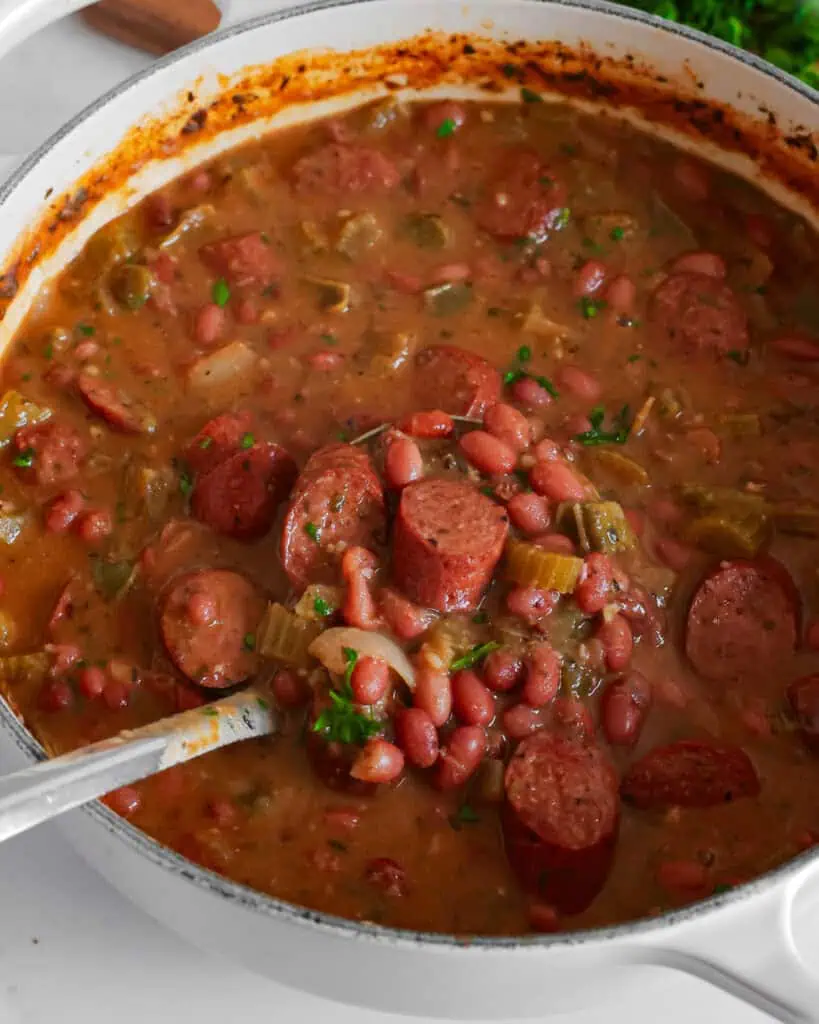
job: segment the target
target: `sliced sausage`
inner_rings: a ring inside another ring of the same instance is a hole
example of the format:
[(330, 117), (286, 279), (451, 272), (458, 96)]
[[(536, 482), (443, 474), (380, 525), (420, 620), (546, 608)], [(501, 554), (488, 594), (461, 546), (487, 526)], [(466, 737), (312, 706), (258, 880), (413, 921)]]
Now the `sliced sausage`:
[(393, 533), (393, 578), (400, 589), (415, 603), (444, 612), (475, 609), (501, 555), (508, 531), (508, 520), (504, 510), (464, 480), (432, 479), (409, 485), (402, 493)]
[(501, 379), (497, 371), (484, 359), (473, 353), (455, 346), (431, 346), (420, 351), (416, 357), (414, 388), (419, 404), (438, 407), (447, 413), (478, 418), (482, 417), (487, 408), (499, 401), (501, 390)]
[(528, 150), (519, 150), (505, 155), (475, 208), (476, 221), (481, 228), (499, 239), (531, 238), (540, 240), (557, 225), (567, 202), (567, 189), (549, 167), (542, 162), (537, 154)]
[(746, 753), (739, 747), (700, 740), (682, 740), (666, 746), (655, 748), (630, 767), (622, 781), (621, 792), (623, 799), (640, 809), (659, 809), (675, 806), (704, 808), (730, 802), (745, 797), (754, 797), (759, 794), (760, 784), (755, 768)]
[(758, 559), (725, 561), (705, 576), (695, 592), (688, 611), (685, 640), (686, 654), (697, 672), (705, 678), (717, 681), (759, 679), (772, 675), (780, 676), (784, 665), (794, 652), (799, 632), (799, 595), (788, 572), (775, 560), (763, 557)]
[(797, 680), (790, 684), (786, 692), (787, 699), (800, 731), (806, 743), (814, 750), (819, 751), (819, 675), (811, 675)]
[(310, 582), (333, 582), (338, 576), (340, 557), (348, 546), (359, 546), (369, 549), (377, 547), (386, 527), (382, 486), (366, 453), (350, 445), (335, 445), (319, 450), (309, 459), (293, 491), (284, 522), (281, 544), (281, 556), (284, 568), (294, 587), (302, 589)]
[(199, 249), (199, 256), (203, 263), (213, 272), (225, 278), (232, 284), (241, 285), (256, 283), (266, 284), (281, 275), (282, 266), (272, 246), (266, 242), (260, 232), (252, 232), (245, 235), (237, 236), (206, 244)]
[(729, 286), (715, 277), (701, 273), (681, 272), (672, 274), (661, 283), (652, 296), (650, 310), (652, 320), (676, 347), (688, 352), (709, 352), (722, 357), (732, 351), (743, 351), (748, 348), (749, 340), (747, 317), (735, 294)]
[(264, 601), (250, 582), (240, 574), (224, 570), (203, 570), (187, 574), (173, 582), (162, 603), (160, 625), (164, 644), (172, 661), (183, 675), (202, 686), (217, 689), (236, 685), (247, 679), (256, 670), (257, 658), (247, 639), (254, 634), (264, 610)]
[(225, 413), (210, 420), (186, 447), (185, 460), (192, 472), (198, 476), (208, 473), (242, 448), (243, 440), (252, 434), (253, 422), (252, 413), (245, 411)]
[(13, 446), (17, 453), (14, 464), (23, 479), (44, 486), (59, 485), (73, 478), (77, 473), (86, 453), (86, 442), (71, 426), (53, 420), (20, 428), (14, 435)]
[(329, 143), (300, 158), (293, 166), (292, 177), (297, 191), (334, 195), (340, 193), (352, 193), (386, 191), (396, 188), (401, 179), (399, 171), (390, 158), (378, 150), (367, 147)]
[(272, 443), (255, 444), (247, 451), (238, 451), (208, 473), (197, 479), (191, 498), (191, 511), (196, 518), (221, 534), (245, 541), (260, 538), (271, 528), (279, 503), (288, 495), (297, 475), (296, 465), (284, 449)]
[(502, 817), (506, 852), (512, 867), (524, 888), (544, 899), (563, 914), (579, 913), (589, 905), (601, 889), (610, 870), (618, 829), (620, 808), (616, 773), (608, 758), (599, 747), (576, 738), (540, 730), (521, 742), (507, 768), (505, 778), (506, 799)]
[(83, 373), (78, 376), (77, 384), (81, 397), (90, 410), (104, 418), (111, 427), (119, 432), (137, 434), (153, 434), (157, 426), (156, 418), (148, 407), (93, 375)]

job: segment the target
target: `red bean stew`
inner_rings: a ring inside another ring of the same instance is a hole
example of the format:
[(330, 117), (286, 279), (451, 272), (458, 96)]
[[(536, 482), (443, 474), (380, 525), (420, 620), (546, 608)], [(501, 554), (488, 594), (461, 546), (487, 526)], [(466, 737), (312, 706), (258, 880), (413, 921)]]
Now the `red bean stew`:
[(53, 753), (207, 702), (250, 680), (266, 688), (284, 716), (283, 735), (223, 750), (107, 797), (110, 807), (195, 862), (273, 895), (330, 913), (397, 926), (479, 935), (572, 929), (656, 914), (736, 885), (789, 859), (819, 838), (819, 436), (819, 248), (807, 225), (743, 182), (605, 117), (583, 116), (526, 92), (519, 105), (377, 103), (339, 118), (286, 131), (229, 154), (175, 182), (96, 235), (27, 322), (4, 364), (0, 407), (3, 687)]

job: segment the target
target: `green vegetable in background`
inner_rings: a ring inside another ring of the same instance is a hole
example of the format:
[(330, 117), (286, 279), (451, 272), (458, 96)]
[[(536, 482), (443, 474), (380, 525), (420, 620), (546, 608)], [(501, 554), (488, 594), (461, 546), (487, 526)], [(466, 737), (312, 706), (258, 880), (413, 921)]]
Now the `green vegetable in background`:
[(675, 0), (636, 0), (630, 6), (700, 30), (760, 56), (814, 87), (819, 87), (819, 6), (815, 2), (795, 3), (790, 0)]

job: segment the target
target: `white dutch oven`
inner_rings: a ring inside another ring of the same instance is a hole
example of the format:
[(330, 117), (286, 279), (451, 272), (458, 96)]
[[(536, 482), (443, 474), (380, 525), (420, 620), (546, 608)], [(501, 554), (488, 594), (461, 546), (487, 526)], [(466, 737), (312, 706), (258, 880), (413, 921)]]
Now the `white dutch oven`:
[[(819, 982), (799, 955), (800, 924), (810, 915), (819, 923), (819, 852), (810, 853), (746, 886), (661, 918), (598, 931), (514, 940), (454, 940), (445, 936), (399, 932), (319, 915), (267, 897), (200, 869), (154, 842), (103, 807), (96, 804), (63, 819), (70, 838), (82, 855), (134, 902), (191, 941), (285, 983), (330, 998), (387, 1011), (468, 1019), (545, 1015), (616, 997), (619, 987), (639, 984), (662, 1017), (661, 967), (685, 971), (730, 992), (785, 1022), (819, 1022)], [(41, 220), (54, 196), (65, 194), (121, 142), (128, 129), (188, 102), (189, 113), (231, 87), (228, 79), (249, 65), (268, 64), (297, 50), (362, 50), (434, 30), (474, 33), (497, 40), (559, 40), (572, 50), (586, 45), (607, 58), (632, 57), (701, 99), (718, 101), (756, 118), (772, 112), (783, 135), (798, 132), (803, 152), (811, 152), (807, 129), (816, 122), (819, 96), (768, 65), (703, 36), (611, 4), (550, 0), (322, 0), (253, 21), (180, 52), (120, 87), (75, 119), (21, 166), (0, 190), (0, 267), (7, 266), (31, 227)], [(41, 289), (96, 228), (183, 169), (271, 126), (261, 117), (190, 146), (184, 155), (145, 163), (104, 200), (57, 232), (58, 247), (24, 279), (0, 326), (0, 346), (5, 344)], [(54, 18), (86, 5), (88, 0), (0, 0), (0, 54)], [(40, 759), (44, 752), (4, 704), (0, 712), (11, 765)], [(361, 90), (322, 104), (282, 112), (277, 120), (302, 119), (361, 99)], [(716, 155), (747, 176), (755, 174), (751, 162)], [(708, 146), (689, 137), (687, 144), (702, 152)]]

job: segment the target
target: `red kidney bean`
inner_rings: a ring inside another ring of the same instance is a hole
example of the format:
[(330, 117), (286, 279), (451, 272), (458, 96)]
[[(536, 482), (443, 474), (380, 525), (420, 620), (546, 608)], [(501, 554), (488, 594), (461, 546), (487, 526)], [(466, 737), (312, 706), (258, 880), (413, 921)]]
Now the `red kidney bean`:
[(38, 705), (41, 710), (48, 712), (58, 712), (71, 706), (74, 701), (73, 693), (69, 684), (64, 679), (53, 679), (47, 681), (40, 691), (38, 698)]
[(614, 585), (614, 570), (610, 559), (605, 555), (598, 553), (592, 553), (586, 556), (580, 580), (574, 591), (574, 599), (581, 611), (589, 615), (598, 613), (610, 602)]
[(616, 276), (606, 287), (606, 302), (609, 308), (615, 315), (624, 316), (630, 315), (635, 306), (637, 295), (637, 288), (633, 280), (626, 274)]
[(382, 623), (369, 587), (369, 582), (378, 567), (378, 559), (371, 551), (359, 546), (347, 548), (342, 557), (341, 566), (342, 575), (347, 585), (345, 591), (341, 609), (342, 618), (348, 625), (365, 630), (379, 629)]
[(703, 166), (689, 157), (680, 155), (675, 162), (672, 172), (673, 178), (689, 199), (696, 201), (705, 201), (710, 195), (710, 176)]
[(567, 415), (563, 420), (560, 428), (562, 433), (566, 436), (568, 440), (573, 440), (579, 435), (586, 433), (592, 429), (592, 423), (586, 414), (578, 413)]
[(558, 374), (558, 381), (561, 388), (576, 397), (592, 405), (598, 401), (602, 393), (602, 388), (596, 379), (590, 374), (576, 366), (566, 365), (561, 368)]
[(402, 639), (413, 639), (425, 632), (435, 619), (435, 613), (411, 602), (402, 595), (390, 588), (383, 588), (379, 594), (379, 609), (389, 628), (396, 636)]
[(565, 554), (574, 554), (576, 549), (575, 543), (568, 536), (557, 533), (546, 533), (532, 539), (532, 543), (544, 550)]
[(321, 372), (331, 372), (340, 368), (345, 363), (345, 356), (341, 353), (330, 350), (322, 350), (307, 357), (307, 364), (312, 369)]
[(124, 786), (107, 794), (104, 801), (112, 811), (124, 817), (129, 817), (133, 814), (140, 808), (142, 801), (141, 796), (138, 790), (132, 786)]
[(705, 251), (692, 251), (684, 254), (674, 260), (670, 268), (671, 273), (695, 273), (721, 280), (727, 276), (727, 269), (724, 259), (716, 253)]
[(538, 534), (547, 530), (551, 522), (551, 517), (548, 500), (542, 496), (532, 493), (520, 493), (513, 496), (507, 504), (507, 510), (510, 520), (515, 527), (526, 534)]
[(464, 124), (466, 117), (466, 111), (463, 105), (454, 100), (443, 100), (432, 104), (422, 110), (423, 126), (433, 132), (437, 131), (446, 122), (451, 121), (457, 129)]
[(601, 700), (601, 723), (603, 732), (608, 742), (613, 745), (631, 747), (637, 742), (651, 704), (651, 689), (647, 679), (639, 673), (632, 672), (610, 682), (603, 693)]
[[(53, 677), (62, 675), (80, 659), (81, 655), (79, 647), (74, 644), (45, 644), (45, 650), (52, 656), (51, 673)], [(68, 589), (68, 586), (57, 603), (59, 604)]]
[(530, 653), (527, 659), (522, 694), (523, 702), (533, 707), (543, 707), (554, 699), (558, 692), (560, 684), (560, 659), (549, 643), (540, 643)]
[(476, 430), (466, 434), (459, 440), (460, 447), (469, 462), (481, 472), (487, 475), (504, 475), (512, 472), (516, 463), (516, 455), (513, 449), (499, 439), (484, 431)]
[(507, 708), (503, 714), (502, 721), (504, 730), (511, 740), (518, 741), (538, 730), (545, 724), (538, 709), (524, 703), (520, 703)]
[(693, 860), (676, 860), (659, 863), (656, 873), (657, 882), (668, 892), (683, 899), (702, 898), (710, 894), (713, 890), (713, 884), (710, 879), (708, 870), (703, 864)]
[(85, 507), (85, 500), (79, 490), (69, 490), (54, 499), (45, 514), (45, 527), (48, 532), (55, 533), (63, 533), (68, 530)]
[(808, 362), (819, 361), (819, 342), (795, 336), (784, 336), (770, 342), (768, 347), (778, 354), (795, 360)]
[(386, 695), (389, 684), (389, 667), (383, 658), (364, 655), (358, 659), (351, 674), (350, 684), (355, 701), (360, 704), (367, 705), (374, 705)]
[(385, 475), (388, 486), (396, 490), (401, 489), (410, 483), (420, 479), (423, 475), (423, 459), (418, 445), (408, 437), (397, 437), (388, 445), (385, 455)]
[(351, 832), (357, 828), (361, 821), (361, 813), (354, 808), (344, 807), (328, 808), (324, 813), (324, 822), (332, 831)]
[(537, 462), (550, 462), (561, 458), (561, 450), (559, 445), (553, 439), (543, 437), (534, 447), (532, 452)]
[(587, 736), (592, 734), (594, 728), (590, 712), (584, 702), (578, 698), (568, 697), (556, 697), (550, 707), (554, 725), (570, 733), (580, 736)]
[(227, 315), (224, 309), (212, 302), (202, 306), (195, 316), (193, 326), (193, 336), (197, 344), (205, 347), (209, 347), (217, 343), (223, 335), (227, 321)]
[(416, 670), (416, 684), (413, 700), (414, 706), (426, 712), (436, 727), (440, 728), (445, 724), (451, 714), (452, 706), (452, 697), (450, 677), (447, 673), (424, 666)]
[(510, 391), (512, 398), (521, 405), (531, 409), (544, 408), (552, 403), (553, 398), (549, 391), (532, 378), (525, 377), (518, 380), (512, 384)]
[(205, 169), (197, 169), (188, 179), (187, 184), (193, 191), (205, 194), (210, 191), (212, 187), (213, 181), (211, 174)]
[(79, 362), (85, 363), (94, 359), (100, 351), (100, 347), (98, 343), (90, 340), (86, 340), (78, 344), (73, 351), (74, 358)]
[(402, 418), (398, 424), (398, 429), (404, 433), (416, 438), (427, 439), (443, 438), (451, 436), (454, 430), (454, 421), (449, 414), (440, 410), (424, 410), (411, 413)]
[(311, 694), (310, 686), (305, 679), (289, 669), (280, 669), (274, 676), (271, 682), (271, 689), (275, 700), (279, 707), (286, 709), (293, 709), (305, 706)]
[(620, 671), (626, 668), (631, 658), (633, 647), (633, 641), (632, 632), (628, 622), (622, 615), (615, 615), (609, 620), (600, 624), (596, 635), (603, 646), (607, 668), (611, 671)]
[(420, 708), (414, 707), (401, 709), (397, 714), (394, 721), (396, 738), (409, 763), (420, 768), (429, 768), (437, 761), (439, 750), (439, 742), (436, 728), (430, 716)]
[(604, 283), (608, 272), (606, 266), (598, 260), (588, 260), (581, 266), (576, 275), (573, 287), (573, 292), (576, 297), (590, 296), (596, 293)]
[(552, 933), (560, 931), (561, 926), (558, 914), (554, 907), (548, 904), (541, 902), (535, 902), (530, 905), (528, 909), (528, 918), (530, 926), (534, 932), (543, 933)]
[(514, 688), (521, 681), (523, 670), (523, 663), (521, 658), (511, 651), (502, 649), (491, 652), (483, 662), (483, 679), (487, 687), (496, 692), (506, 692)]
[(554, 502), (573, 501), (583, 501), (587, 495), (587, 485), (567, 463), (561, 460), (537, 462), (530, 472), (529, 477), (531, 485), (536, 492), (547, 497)]
[(463, 786), (476, 771), (483, 757), (486, 746), (486, 738), (482, 727), (464, 725), (455, 728), (449, 736), (446, 745), (440, 750), (435, 781), (437, 788), (444, 790)]
[(102, 698), (107, 707), (111, 710), (117, 710), (127, 707), (130, 701), (131, 690), (131, 686), (124, 681), (112, 679), (108, 681), (102, 694)]
[(805, 645), (815, 651), (819, 651), (819, 619), (813, 619), (807, 626), (805, 634)]
[(552, 612), (557, 602), (559, 596), (553, 592), (531, 587), (514, 586), (508, 593), (506, 599), (506, 607), (509, 613), (523, 619), (528, 625), (533, 625)]
[(77, 534), (85, 543), (94, 544), (110, 535), (113, 530), (113, 521), (110, 512), (105, 509), (94, 509), (86, 512), (81, 515), (76, 525)]
[(235, 804), (227, 798), (221, 797), (217, 797), (209, 800), (207, 804), (207, 812), (210, 818), (213, 819), (217, 826), (221, 828), (228, 827), (234, 823), (237, 816), (237, 812)]
[(349, 774), (359, 781), (377, 784), (386, 784), (392, 782), (400, 776), (404, 767), (404, 755), (400, 748), (386, 740), (379, 738), (371, 738), (356, 757)]
[(433, 285), (466, 281), (471, 278), (472, 272), (468, 263), (450, 263), (441, 265), (433, 270), (430, 277), (430, 284)]
[(101, 696), (104, 690), (108, 680), (106, 674), (103, 669), (97, 666), (88, 666), (79, 672), (77, 681), (79, 691), (86, 699), (91, 700), (95, 699)]
[(455, 714), (465, 725), (480, 726), (485, 726), (492, 722), (495, 716), (495, 707), (493, 698), (490, 691), (472, 670), (461, 670), (455, 674), (452, 680), (452, 692), (453, 710)]
[(670, 537), (660, 537), (655, 540), (654, 548), (657, 558), (665, 565), (676, 572), (682, 572), (690, 563), (695, 554), (694, 549), (690, 546)]
[(705, 426), (688, 430), (684, 435), (687, 442), (697, 449), (709, 464), (715, 464), (720, 461), (722, 448), (721, 443), (715, 432)]
[(496, 403), (488, 408), (484, 416), (484, 424), (486, 431), (503, 442), (514, 451), (519, 453), (528, 448), (531, 441), (531, 428), (529, 422), (521, 412), (512, 406), (504, 403)]
[(244, 298), (238, 304), (236, 308), (236, 318), (237, 322), (243, 325), (252, 325), (258, 323), (260, 318), (259, 311), (254, 301), (248, 298)]
[(419, 294), (425, 286), (423, 280), (420, 276), (398, 270), (388, 269), (383, 273), (389, 286), (394, 290), (404, 294)]

